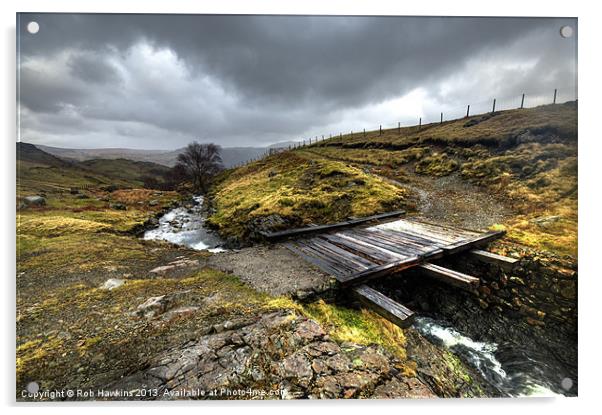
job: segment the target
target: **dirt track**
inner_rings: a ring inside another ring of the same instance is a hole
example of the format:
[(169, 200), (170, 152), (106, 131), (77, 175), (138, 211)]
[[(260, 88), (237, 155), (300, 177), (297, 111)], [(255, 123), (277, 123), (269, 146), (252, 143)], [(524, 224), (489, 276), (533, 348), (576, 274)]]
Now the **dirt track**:
[(330, 277), (310, 264), (303, 261), (297, 256), (283, 246), (276, 245), (274, 246), (256, 246), (234, 251), (212, 255), (207, 261), (207, 266), (237, 275), (243, 281), (258, 290), (275, 295), (291, 293), (299, 297), (303, 297), (312, 293), (322, 291), (330, 287)]

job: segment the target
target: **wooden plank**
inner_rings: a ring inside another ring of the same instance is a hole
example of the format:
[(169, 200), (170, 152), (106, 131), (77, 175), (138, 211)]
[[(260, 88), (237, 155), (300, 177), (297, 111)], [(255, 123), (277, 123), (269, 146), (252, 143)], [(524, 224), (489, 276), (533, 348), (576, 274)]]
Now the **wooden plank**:
[(511, 258), (486, 251), (475, 249), (469, 251), (469, 254), (477, 259), (482, 262), (494, 264), (499, 266), (503, 269), (507, 271), (512, 271), (515, 267), (518, 262), (518, 259)]
[(460, 272), (449, 269), (430, 263), (425, 263), (417, 266), (416, 268), (428, 275), (455, 286), (470, 290), (478, 286), (480, 282), (479, 278), (474, 277)]
[(338, 271), (336, 275), (345, 275), (354, 273), (362, 270), (363, 268), (354, 265), (346, 260), (342, 260), (338, 257), (334, 256), (330, 252), (326, 252), (312, 244), (307, 241), (302, 242), (298, 241), (297, 243), (303, 246), (303, 249), (309, 254), (313, 256), (321, 259), (325, 262), (332, 268)]
[(477, 237), (446, 246), (442, 247), (446, 252), (447, 254), (451, 254), (470, 249), (480, 245), (486, 244), (492, 241), (501, 237), (505, 234), (505, 231), (491, 231), (486, 233), (482, 234)]
[(390, 255), (388, 255), (381, 251), (379, 251), (370, 246), (361, 245), (347, 239), (331, 234), (320, 235), (322, 238), (344, 249), (365, 257), (371, 261), (381, 264), (397, 260), (401, 258)]
[(415, 256), (406, 259), (387, 263), (370, 268), (360, 272), (338, 278), (338, 280), (343, 287), (362, 283), (370, 279), (375, 278), (394, 273), (416, 266), (423, 260), (421, 256)]
[(445, 233), (452, 234), (456, 235), (460, 237), (468, 238), (477, 236), (483, 232), (470, 229), (455, 226), (445, 225), (435, 223), (427, 221), (422, 218), (418, 219), (416, 218), (412, 218), (411, 221), (419, 224), (433, 230), (444, 231)]
[(260, 232), (267, 239), (276, 239), (293, 236), (298, 236), (323, 231), (331, 230), (377, 220), (399, 216), (405, 214), (405, 210), (399, 210), (397, 211), (389, 212), (356, 219), (331, 224), (321, 225), (316, 225), (280, 231), (274, 232)]
[(412, 220), (424, 224), (441, 228), (451, 231), (460, 232), (463, 234), (471, 235), (474, 236), (482, 233), (482, 231), (462, 227), (454, 225), (454, 226), (443, 224), (439, 224), (431, 222), (422, 218), (412, 218)]
[(404, 254), (395, 252), (388, 249), (372, 243), (363, 241), (356, 238), (355, 235), (351, 235), (343, 233), (339, 233), (336, 235), (356, 245), (363, 246), (367, 248), (372, 250), (377, 251), (390, 258), (395, 259), (404, 259), (413, 255)]
[(425, 253), (425, 247), (418, 247), (413, 245), (407, 244), (395, 244), (383, 238), (379, 238), (378, 236), (362, 233), (355, 231), (352, 234), (354, 238), (361, 241), (365, 243), (371, 244), (387, 250), (393, 252), (406, 256), (410, 256)]
[(407, 246), (424, 251), (429, 251), (437, 248), (437, 245), (432, 241), (422, 238), (415, 238), (399, 232), (387, 232), (379, 230), (362, 230), (358, 229), (353, 231), (355, 233), (359, 233), (373, 239), (385, 241), (386, 243), (398, 246)]
[(406, 255), (407, 256), (419, 255), (431, 257), (442, 256), (443, 250), (434, 245), (428, 245), (428, 246), (416, 244), (411, 241), (397, 239), (393, 240), (384, 237), (373, 232), (357, 232), (360, 230), (354, 230), (355, 235), (365, 241), (382, 247), (391, 251)]
[(448, 238), (443, 238), (437, 235), (431, 234), (420, 233), (416, 230), (409, 229), (400, 230), (402, 229), (388, 229), (375, 227), (373, 228), (368, 228), (370, 231), (377, 230), (381, 232), (384, 232), (396, 238), (403, 238), (413, 240), (417, 243), (427, 245), (436, 245), (440, 247), (454, 243), (458, 241), (458, 239), (453, 240)]
[(350, 262), (359, 267), (364, 268), (368, 268), (377, 264), (368, 260), (361, 256), (356, 255), (324, 240), (320, 238), (312, 238), (310, 242), (312, 244), (317, 248), (323, 250), (323, 252), (333, 255), (338, 258), (342, 261), (346, 261)]
[(338, 269), (333, 267), (328, 263), (321, 258), (308, 254), (304, 249), (295, 244), (286, 244), (285, 246), (290, 250), (301, 257), (304, 260), (312, 264), (320, 269), (326, 273), (334, 276), (337, 280), (341, 277), (347, 273), (342, 272)]
[(376, 290), (366, 285), (362, 285), (353, 288), (354, 295), (364, 304), (388, 320), (403, 328), (410, 326), (414, 320), (414, 313), (409, 309), (398, 303)]
[(414, 221), (404, 219), (389, 223), (375, 226), (376, 229), (389, 230), (413, 234), (419, 237), (435, 240), (450, 244), (458, 242), (467, 239), (465, 236), (456, 235), (446, 231), (443, 229), (430, 226)]

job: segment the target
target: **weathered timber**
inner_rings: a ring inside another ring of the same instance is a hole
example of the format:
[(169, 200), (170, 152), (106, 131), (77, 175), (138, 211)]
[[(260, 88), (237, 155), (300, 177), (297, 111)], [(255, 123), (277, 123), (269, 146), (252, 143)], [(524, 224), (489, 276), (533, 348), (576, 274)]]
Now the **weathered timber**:
[(315, 255), (310, 254), (300, 246), (295, 244), (286, 244), (286, 247), (306, 261), (311, 263), (319, 268), (323, 271), (336, 277), (340, 274), (344, 275), (347, 272), (342, 272), (338, 269), (331, 266), (329, 262)]
[(511, 258), (486, 251), (475, 249), (469, 251), (470, 255), (482, 262), (498, 265), (498, 266), (507, 271), (512, 271), (516, 265), (518, 261), (518, 259)]
[(358, 218), (332, 224), (310, 226), (274, 232), (261, 232), (262, 236), (269, 240), (274, 240), (289, 237), (295, 237), (309, 234), (343, 228), (369, 222), (400, 216), (406, 213), (403, 209), (396, 211), (384, 213), (361, 218)]
[(399, 233), (394, 234), (391, 232), (388, 233), (377, 230), (369, 230), (357, 229), (353, 231), (357, 238), (362, 238), (375, 244), (379, 244), (395, 252), (402, 253), (421, 254), (428, 258), (441, 256), (443, 250), (432, 244), (427, 241), (420, 242), (403, 234)]
[(480, 282), (479, 278), (474, 277), (460, 272), (445, 268), (441, 266), (430, 263), (425, 263), (417, 266), (416, 268), (428, 275), (444, 282), (461, 288), (470, 290), (478, 286)]
[(354, 294), (362, 303), (393, 323), (403, 328), (410, 326), (414, 319), (414, 314), (411, 310), (396, 302), (374, 289), (366, 285), (360, 285), (352, 289)]
[(330, 235), (335, 241), (344, 246), (352, 247), (360, 252), (364, 252), (372, 257), (381, 259), (386, 262), (393, 260), (401, 260), (407, 258), (409, 255), (400, 254), (384, 248), (368, 243), (359, 240), (351, 236), (340, 233), (334, 235)]
[(348, 275), (337, 277), (337, 279), (342, 287), (359, 284), (365, 282), (370, 279), (375, 278), (394, 273), (413, 267), (420, 263), (423, 259), (419, 256), (415, 256), (405, 259), (387, 263), (369, 268), (365, 270)]
[(499, 230), (501, 231), (492, 231), (488, 232), (476, 237), (463, 241), (457, 242), (453, 244), (447, 246), (441, 247), (449, 254), (455, 253), (468, 250), (477, 246), (483, 245), (493, 241), (493, 240), (498, 239), (505, 234), (505, 231)]
[[(336, 278), (342, 287), (361, 284), (370, 279), (402, 271), (435, 259), (465, 251), (469, 251), (500, 237), (505, 233), (500, 231), (483, 233), (427, 223), (412, 219), (400, 219), (391, 223), (368, 227), (359, 227), (324, 233), (305, 239), (301, 239), (286, 245), (305, 259)], [(438, 277), (466, 288), (479, 284), (477, 279), (470, 276), (430, 264), (425, 264), (425, 269)]]

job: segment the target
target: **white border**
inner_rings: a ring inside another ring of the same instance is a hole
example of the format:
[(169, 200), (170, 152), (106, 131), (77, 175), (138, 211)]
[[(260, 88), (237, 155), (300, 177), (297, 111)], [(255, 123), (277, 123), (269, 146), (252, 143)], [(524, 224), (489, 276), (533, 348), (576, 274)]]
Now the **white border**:
[[(599, 202), (599, 185), (602, 135), (600, 131), (601, 92), (600, 87), (600, 16), (592, 2), (559, 1), (527, 2), (523, 0), (486, 1), (443, 1), (391, 2), (376, 0), (366, 2), (310, 0), (217, 1), (197, 2), (177, 0), (161, 1), (154, 0), (138, 1), (111, 0), (97, 1), (57, 0), (50, 1), (36, 0), (0, 1), (3, 34), (1, 67), (4, 96), (0, 104), (4, 131), (2, 142), (2, 176), (3, 182), (1, 262), (4, 266), (4, 294), (2, 326), (5, 340), (1, 342), (2, 354), (2, 380), (0, 392), (8, 413), (30, 413), (39, 411), (48, 414), (86, 413), (91, 414), (111, 412), (120, 413), (142, 410), (149, 414), (171, 411), (199, 413), (228, 411), (250, 413), (281, 412), (306, 414), (320, 409), (364, 414), (374, 409), (390, 412), (507, 414), (519, 410), (563, 414), (590, 409), (595, 405), (598, 393), (599, 342), (595, 341), (599, 330), (599, 296), (601, 291), (596, 252), (600, 247)], [(342, 14), (353, 15), (372, 14), (481, 16), (486, 15), (515, 16), (566, 16), (579, 18), (579, 175), (580, 181), (579, 226), (579, 319), (580, 323), (579, 374), (579, 398), (570, 399), (474, 400), (470, 401), (448, 400), (422, 402), (412, 401), (356, 401), (275, 403), (237, 402), (168, 403), (149, 405), (114, 403), (71, 406), (18, 406), (14, 404), (14, 332), (15, 218), (14, 203), (15, 181), (15, 15), (16, 11), (162, 13), (286, 14)]]

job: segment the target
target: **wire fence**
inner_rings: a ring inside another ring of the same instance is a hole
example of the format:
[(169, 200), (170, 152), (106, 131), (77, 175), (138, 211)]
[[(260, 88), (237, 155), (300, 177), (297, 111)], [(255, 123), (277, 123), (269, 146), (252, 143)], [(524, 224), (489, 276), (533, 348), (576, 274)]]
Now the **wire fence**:
[(515, 109), (533, 108), (544, 105), (565, 103), (571, 101), (578, 101), (577, 87), (555, 88), (553, 91), (532, 91), (528, 93), (497, 98), (496, 97), (472, 103), (462, 107), (455, 105), (447, 106), (437, 113), (433, 112), (425, 112), (416, 117), (363, 128), (358, 128), (354, 130), (331, 132), (327, 134), (315, 134), (306, 138), (293, 141), (289, 146), (269, 149), (262, 155), (238, 164), (232, 167), (239, 167), (262, 159), (272, 154), (286, 151), (290, 151), (334, 139), (341, 139), (345, 136), (359, 134), (365, 135), (369, 132), (389, 130), (397, 128), (401, 134), (401, 128), (408, 127), (420, 127), (435, 123), (442, 123), (484, 114)]

